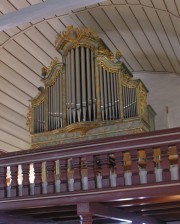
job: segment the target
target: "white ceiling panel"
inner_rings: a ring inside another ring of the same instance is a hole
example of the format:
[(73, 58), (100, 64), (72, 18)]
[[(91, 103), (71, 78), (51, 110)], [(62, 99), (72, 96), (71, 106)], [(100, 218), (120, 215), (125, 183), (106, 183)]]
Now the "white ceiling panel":
[(29, 96), (25, 93), (20, 90), (6, 80), (4, 78), (0, 77), (1, 89), (3, 92), (7, 94), (23, 104), (23, 105), (28, 106), (29, 104)]
[(179, 16), (177, 8), (175, 4), (176, 3), (171, 3), (175, 1), (174, 0), (170, 1), (168, 0), (166, 0), (164, 1), (168, 11), (176, 16)]
[(44, 51), (53, 58), (57, 57), (58, 58), (61, 60), (61, 57), (59, 53), (55, 50), (54, 45), (52, 45), (46, 37), (39, 32), (41, 31), (38, 31), (34, 26), (34, 28), (27, 31), (26, 34), (31, 40), (35, 43)]
[(50, 54), (47, 53), (43, 50), (36, 44), (32, 41), (31, 40), (29, 37), (24, 34), (21, 35), (16, 37), (15, 36), (15, 41), (24, 48), (31, 54), (39, 61), (44, 65), (47, 66), (51, 63), (49, 62), (53, 59), (48, 55)]
[[(177, 51), (180, 51), (180, 44), (177, 38), (171, 22), (170, 19), (170, 17), (165, 14), (167, 13), (160, 11), (158, 11), (158, 14), (160, 19), (161, 25), (159, 22), (157, 30), (158, 29), (163, 29), (166, 35), (163, 36), (163, 40), (166, 51), (169, 56), (170, 57), (171, 57), (172, 64), (175, 70), (175, 72), (178, 72), (180, 67), (180, 65), (178, 62), (179, 59), (180, 61), (180, 52)], [(158, 33), (162, 36), (161, 32)]]
[(32, 5), (40, 3), (42, 3), (42, 0), (28, 0), (28, 2)]
[[(151, 44), (164, 69), (167, 71), (173, 72), (173, 69), (169, 59), (166, 53), (160, 40), (158, 35), (157, 34), (153, 24), (155, 23), (155, 20), (153, 20), (154, 23), (152, 23), (151, 19), (148, 17), (155, 11), (152, 9), (146, 8), (145, 7), (144, 12), (146, 15), (147, 19), (145, 19), (139, 20), (149, 41)], [(156, 18), (158, 19), (157, 16)]]
[(145, 6), (152, 7), (153, 7), (153, 5), (151, 1), (152, 0), (140, 0), (140, 3)]
[(2, 141), (0, 141), (0, 150), (6, 152), (10, 152), (19, 151), (20, 149), (19, 148), (12, 145), (8, 143), (6, 143)]
[(26, 130), (27, 130), (26, 121), (26, 117), (19, 114), (7, 107), (1, 104), (0, 105), (0, 117), (5, 119), (14, 124), (15, 124), (20, 127)]
[(20, 33), (20, 29), (16, 27), (10, 29), (6, 29), (4, 32), (11, 37), (12, 37), (17, 34)]
[(141, 3), (137, 0), (127, 0), (125, 1), (129, 4), (139, 4)]
[(35, 73), (39, 75), (41, 71), (41, 69), (43, 65), (34, 58), (33, 55), (30, 54), (23, 48), (13, 40), (9, 44), (4, 47), (6, 50), (20, 61), (29, 68)]
[(112, 4), (111, 0), (107, 0), (109, 1), (100, 2), (99, 5), (105, 6), (112, 5)]
[(16, 9), (12, 4), (11, 5), (9, 1), (5, 0), (1, 0), (0, 3), (0, 11), (4, 14), (14, 11), (16, 11)]
[(22, 75), (22, 76), (33, 84), (38, 87), (39, 86), (41, 85), (40, 77), (37, 75), (31, 70), (21, 62), (12, 55), (5, 50), (3, 49), (1, 49), (0, 54), (0, 60), (6, 64), (11, 66), (10, 67), (18, 73)]
[(10, 96), (9, 96), (1, 90), (0, 93), (0, 103), (11, 109), (16, 111), (20, 114), (24, 116), (24, 115), (28, 115), (27, 114), (28, 107), (23, 104)]
[(125, 4), (123, 5), (127, 4), (125, 0), (110, 0), (114, 3), (112, 4)]
[(46, 22), (44, 22), (36, 26), (36, 27), (51, 43), (51, 44), (55, 45), (55, 40), (57, 36), (58, 33)]
[(1, 45), (9, 39), (9, 36), (4, 32), (0, 32), (0, 45)]
[(69, 15), (65, 16), (62, 16), (60, 19), (60, 20), (65, 26), (69, 26), (72, 25), (76, 27), (78, 26), (78, 25), (75, 20), (72, 20), (74, 19), (70, 16)]
[[(158, 9), (165, 10), (167, 10), (163, 0), (152, 0), (153, 6)], [(171, 2), (172, 2), (172, 1), (171, 0)]]
[[(138, 45), (131, 32), (126, 25), (124, 21), (118, 12), (117, 9), (108, 7), (104, 9), (109, 18), (113, 23), (120, 35), (119, 38), (119, 49), (120, 51), (127, 60), (127, 58), (129, 59), (128, 62), (133, 70), (142, 70), (142, 65), (141, 67), (140, 62), (141, 58), (136, 58), (135, 54), (133, 53), (138, 52), (142, 53)], [(128, 49), (127, 47), (128, 45)]]
[(52, 26), (54, 30), (57, 30), (55, 31), (59, 33), (64, 30), (65, 28), (64, 24), (61, 23), (63, 22), (60, 22), (59, 18), (56, 18), (48, 20), (48, 23)]
[(17, 73), (4, 63), (0, 62), (0, 76), (7, 80), (19, 89), (26, 93), (28, 96), (29, 94), (29, 98), (31, 97), (35, 97), (38, 91), (37, 92), (37, 87), (27, 80), (24, 77)]
[(18, 138), (10, 133), (8, 133), (4, 131), (3, 132), (0, 128), (0, 141), (7, 143), (9, 143), (9, 144), (14, 146), (20, 150), (22, 150), (26, 148), (27, 149), (29, 148), (30, 144)]
[[(152, 29), (152, 27), (142, 7), (132, 7), (132, 10), (138, 22), (141, 27), (142, 31), (144, 35), (144, 39), (146, 40), (143, 47), (146, 50), (144, 51), (148, 58), (154, 69), (154, 70), (163, 71), (164, 71), (163, 65), (163, 62), (161, 62), (158, 56), (159, 55), (163, 53), (162, 49), (158, 40)], [(137, 37), (140, 41), (140, 43), (142, 39)], [(161, 52), (158, 51), (159, 47), (161, 51)], [(148, 47), (146, 46), (151, 45)], [(165, 61), (164, 66), (166, 63)], [(149, 45), (146, 45), (147, 44)]]
[(150, 49), (151, 49), (151, 47), (148, 42), (142, 30), (133, 14), (132, 15), (130, 7), (124, 6), (117, 6), (117, 8), (122, 17), (126, 23), (126, 24), (130, 30), (139, 47), (139, 50), (142, 52), (137, 52), (137, 57), (142, 60), (143, 60), (143, 68), (144, 70), (153, 71), (154, 69), (147, 55), (148, 55), (147, 48)]
[(27, 2), (29, 1), (23, 0), (9, 0), (10, 3), (15, 6), (15, 8), (19, 10), (20, 9), (25, 8), (30, 6), (31, 5)]
[(11, 134), (27, 143), (28, 144), (30, 144), (30, 138), (27, 128), (26, 130), (14, 124), (9, 121), (7, 121), (7, 120), (0, 117), (1, 130), (6, 132), (7, 133)]

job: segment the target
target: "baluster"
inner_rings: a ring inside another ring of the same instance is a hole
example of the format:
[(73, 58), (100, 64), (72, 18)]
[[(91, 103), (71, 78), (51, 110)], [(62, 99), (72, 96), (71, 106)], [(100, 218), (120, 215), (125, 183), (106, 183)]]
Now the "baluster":
[(47, 184), (48, 186), (47, 179), (47, 175), (46, 162), (42, 162), (41, 167), (41, 175), (42, 189), (42, 194), (47, 194)]
[(161, 160), (161, 153), (160, 148), (155, 148), (154, 151), (153, 158), (155, 174), (156, 182), (161, 182), (163, 180), (162, 175)]
[(25, 196), (29, 195), (30, 186), (30, 182), (29, 178), (30, 174), (30, 170), (29, 170), (30, 168), (29, 164), (23, 164), (21, 165), (22, 171), (22, 178), (23, 176), (22, 183), (22, 195)]
[(80, 166), (81, 170), (81, 174), (82, 188), (84, 190), (88, 190), (88, 176), (87, 163), (86, 158), (81, 158), (81, 168)]
[(10, 170), (11, 168), (11, 197), (13, 196), (17, 196), (18, 182), (18, 165), (11, 165)]
[(61, 181), (60, 176), (61, 178), (61, 171), (60, 162), (61, 161), (57, 160), (55, 162), (55, 170), (54, 174), (55, 178), (54, 176), (55, 180), (55, 191), (56, 193), (61, 191)]
[(168, 147), (169, 155), (169, 159), (168, 157), (170, 165), (171, 180), (179, 180), (179, 174), (178, 159), (178, 155), (176, 146), (170, 146)]
[(18, 165), (18, 174), (17, 178), (18, 184), (18, 196), (22, 196), (23, 192), (22, 193), (23, 185), (22, 184), (23, 180), (22, 165)]
[(30, 189), (30, 195), (34, 195), (35, 191), (35, 174), (34, 165), (32, 162), (29, 166), (29, 175)]
[(139, 171), (140, 183), (143, 184), (147, 183), (147, 177), (146, 162), (146, 154), (144, 150), (138, 150), (138, 163)]
[(54, 173), (55, 171), (55, 165), (54, 161), (46, 161), (46, 173), (47, 189), (47, 193), (54, 193), (54, 187), (55, 183), (54, 185), (55, 177)]
[(10, 166), (7, 166), (6, 169), (6, 195), (7, 197), (11, 197), (11, 173)]
[(81, 158), (77, 157), (78, 158), (73, 158), (73, 162), (74, 174), (74, 190), (81, 190), (82, 188), (81, 173)]
[(124, 171), (125, 185), (132, 185), (132, 170), (131, 172), (132, 166), (131, 156), (130, 152), (124, 152), (123, 155), (123, 163)]
[(74, 191), (74, 171), (73, 162), (72, 158), (70, 159), (68, 159), (67, 170), (68, 184), (68, 190), (70, 191)]
[(6, 183), (6, 167), (0, 167), (0, 198), (4, 198), (5, 197)]
[(87, 155), (89, 156), (86, 156), (87, 167), (88, 179), (88, 188), (91, 189), (95, 189), (96, 185), (96, 176), (94, 164), (94, 157), (91, 155)]
[(102, 174), (101, 176), (102, 168), (102, 163), (100, 157), (95, 157), (95, 164), (96, 178), (96, 187), (98, 188), (102, 188)]
[(110, 175), (110, 186), (112, 187), (116, 187), (117, 185), (117, 181), (116, 166), (116, 159), (114, 154), (109, 154), (109, 159), (108, 157), (109, 161)]
[(35, 194), (39, 194), (41, 193), (42, 177), (42, 172), (41, 174), (42, 168), (42, 164), (39, 162), (35, 163), (34, 164), (34, 172), (35, 176), (34, 183), (34, 188), (35, 186), (34, 192)]

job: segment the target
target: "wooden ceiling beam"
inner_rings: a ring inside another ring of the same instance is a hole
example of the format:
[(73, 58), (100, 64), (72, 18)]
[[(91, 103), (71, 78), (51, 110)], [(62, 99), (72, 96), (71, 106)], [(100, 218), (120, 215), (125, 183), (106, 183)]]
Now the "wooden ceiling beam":
[(33, 20), (46, 18), (50, 16), (54, 16), (57, 12), (59, 16), (59, 14), (63, 13), (62, 14), (69, 12), (73, 10), (87, 6), (101, 2), (106, 0), (65, 0), (67, 1), (61, 0), (47, 0), (47, 1), (27, 7), (16, 11), (5, 14), (0, 16), (0, 31), (1, 31), (21, 25), (26, 24), (24, 23), (32, 22)]

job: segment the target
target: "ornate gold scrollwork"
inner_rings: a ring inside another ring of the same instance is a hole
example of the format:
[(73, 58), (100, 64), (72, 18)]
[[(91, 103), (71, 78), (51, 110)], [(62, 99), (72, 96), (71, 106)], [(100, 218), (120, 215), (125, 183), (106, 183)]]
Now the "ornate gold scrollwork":
[(32, 106), (30, 105), (28, 109), (27, 117), (26, 122), (26, 124), (28, 128), (30, 133), (32, 132)]

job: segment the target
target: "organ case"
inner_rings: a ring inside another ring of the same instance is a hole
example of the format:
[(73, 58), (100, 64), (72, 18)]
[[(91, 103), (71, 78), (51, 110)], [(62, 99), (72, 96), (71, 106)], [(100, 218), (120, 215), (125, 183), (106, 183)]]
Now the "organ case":
[(29, 111), (27, 121), (32, 137), (32, 148), (50, 145), (110, 136), (154, 130), (154, 119), (155, 113), (151, 107), (147, 105), (147, 90), (141, 80), (134, 80), (131, 73), (120, 59), (121, 58), (119, 52), (115, 57), (104, 43), (94, 32), (87, 28), (83, 29), (75, 28), (71, 26), (65, 31), (59, 34), (56, 40), (56, 48), (62, 57), (62, 63), (56, 58), (51, 62), (50, 66), (42, 68), (42, 81), (45, 87), (40, 87), (38, 96), (32, 100)]

